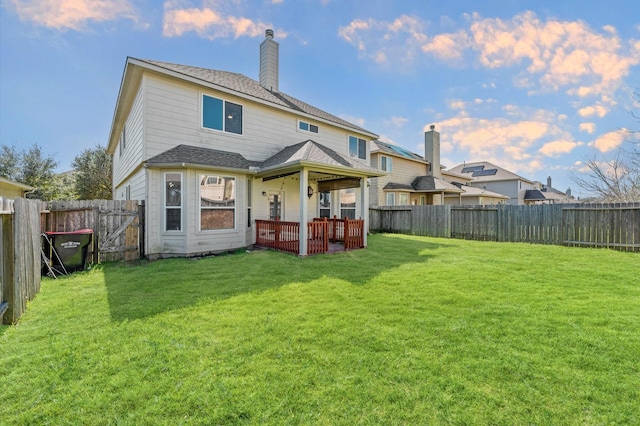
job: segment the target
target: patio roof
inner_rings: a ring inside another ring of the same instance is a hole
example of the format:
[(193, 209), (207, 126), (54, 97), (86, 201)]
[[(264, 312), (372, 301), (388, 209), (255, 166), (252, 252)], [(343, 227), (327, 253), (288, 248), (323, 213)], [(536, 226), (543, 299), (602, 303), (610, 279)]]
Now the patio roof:
[(145, 163), (147, 167), (200, 167), (236, 171), (248, 174), (255, 174), (266, 179), (279, 177), (297, 173), (303, 168), (308, 168), (316, 179), (336, 179), (346, 176), (368, 177), (381, 176), (385, 174), (360, 161), (343, 155), (323, 145), (311, 140), (307, 140), (284, 148), (263, 162), (254, 162), (248, 160), (240, 154), (231, 152), (187, 145), (179, 145), (148, 159)]

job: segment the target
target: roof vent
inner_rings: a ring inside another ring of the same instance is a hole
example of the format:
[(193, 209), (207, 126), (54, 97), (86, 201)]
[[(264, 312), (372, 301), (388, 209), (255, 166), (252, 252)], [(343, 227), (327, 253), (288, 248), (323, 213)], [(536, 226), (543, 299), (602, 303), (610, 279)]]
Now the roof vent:
[(274, 35), (274, 33), (272, 29), (266, 29), (265, 32), (265, 37), (271, 39), (273, 39)]

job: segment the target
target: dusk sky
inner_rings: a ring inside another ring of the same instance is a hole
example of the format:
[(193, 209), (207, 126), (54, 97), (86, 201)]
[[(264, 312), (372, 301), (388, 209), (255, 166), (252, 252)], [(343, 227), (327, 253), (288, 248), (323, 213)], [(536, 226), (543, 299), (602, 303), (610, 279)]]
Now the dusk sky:
[(380, 135), (382, 139), (424, 155), (424, 130), (434, 123), (442, 139), (442, 164), (450, 168), (463, 162), (489, 161), (529, 179), (544, 182), (551, 175), (554, 187), (584, 196), (571, 179), (571, 173), (579, 173), (586, 158), (610, 158), (621, 145), (640, 139), (628, 130), (640, 130), (640, 123), (630, 112), (640, 115), (640, 105), (634, 104), (633, 93), (640, 91), (640, 5), (637, 0), (585, 1), (420, 1), (344, 0), (164, 0), (0, 0), (0, 143), (24, 150), (36, 143), (59, 161), (58, 171), (70, 170), (73, 158), (85, 149), (106, 145), (126, 56), (237, 72), (258, 80), (259, 48), (266, 28), (273, 28), (280, 47), (280, 90)]

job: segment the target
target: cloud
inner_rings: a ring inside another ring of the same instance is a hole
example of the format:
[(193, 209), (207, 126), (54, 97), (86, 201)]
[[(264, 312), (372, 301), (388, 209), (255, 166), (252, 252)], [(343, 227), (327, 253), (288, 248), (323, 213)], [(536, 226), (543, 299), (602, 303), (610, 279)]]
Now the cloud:
[(559, 156), (563, 154), (569, 154), (574, 149), (580, 145), (580, 143), (568, 140), (557, 140), (551, 142), (545, 143), (540, 149), (540, 153), (548, 157), (555, 157)]
[(624, 141), (626, 136), (623, 131), (614, 131), (604, 134), (588, 145), (595, 148), (603, 153), (614, 150), (620, 146)]
[[(165, 4), (165, 9), (163, 27), (163, 35), (166, 37), (176, 37), (181, 36), (185, 33), (193, 31), (202, 38), (211, 39), (230, 37), (237, 38), (245, 36), (248, 37), (257, 37), (262, 36), (267, 28), (273, 28), (270, 24), (252, 20), (248, 18), (228, 15), (222, 12), (209, 7), (197, 8), (180, 8), (175, 6), (168, 0)], [(286, 37), (286, 33), (281, 32), (277, 32), (277, 37), (282, 38)]]
[(468, 22), (465, 27), (452, 32), (428, 34), (424, 29), (426, 25), (419, 17), (403, 15), (392, 21), (370, 19), (353, 21), (348, 25), (340, 28), (338, 34), (347, 42), (357, 47), (360, 57), (370, 59), (380, 63), (390, 63), (400, 60), (408, 62), (423, 56), (431, 56), (451, 64), (474, 63), (488, 69), (520, 67), (521, 71), (514, 79), (513, 84), (527, 89), (532, 93), (538, 93), (563, 90), (568, 94), (577, 98), (598, 97), (603, 101), (619, 88), (624, 77), (628, 75), (631, 67), (640, 63), (640, 40), (623, 41), (612, 26), (607, 26), (598, 31), (591, 28), (583, 21), (563, 21), (551, 18), (545, 20), (528, 10), (509, 19), (493, 18), (483, 18), (477, 14), (467, 16)]
[(579, 126), (580, 131), (584, 131), (591, 134), (592, 133), (594, 133), (596, 129), (596, 124), (591, 122), (586, 122), (588, 123), (581, 123)]
[(590, 117), (595, 115), (601, 118), (605, 116), (608, 112), (608, 109), (602, 105), (594, 105), (590, 106), (584, 107), (578, 110), (578, 114), (582, 117)]
[[(559, 157), (571, 153), (574, 149), (585, 144), (573, 140), (572, 135), (556, 124), (555, 115), (552, 111), (540, 110), (524, 110), (512, 105), (507, 108), (512, 113), (506, 117), (492, 118), (491, 119), (466, 116), (461, 113), (454, 117), (448, 118), (436, 123), (437, 128), (441, 135), (441, 152), (447, 153), (448, 157), (469, 161), (490, 161), (516, 173), (535, 173), (545, 166), (547, 157)], [(429, 126), (425, 126), (423, 130), (427, 130)]]
[(128, 19), (137, 21), (134, 9), (129, 0), (32, 0), (28, 1), (14, 0), (8, 0), (8, 4), (12, 5), (20, 20), (32, 22), (37, 25), (62, 31), (70, 30), (81, 31), (85, 30), (89, 21), (100, 22)]
[[(418, 18), (414, 16), (402, 15), (392, 21), (381, 21), (373, 19), (355, 19), (345, 26), (339, 28), (338, 35), (343, 39), (356, 47), (361, 57), (370, 59), (377, 63), (387, 63), (393, 61), (413, 61), (419, 52), (421, 45), (427, 40), (423, 30), (424, 23)], [(378, 38), (376, 43), (372, 37)]]
[(390, 120), (389, 120), (392, 125), (398, 127), (403, 127), (408, 121), (409, 123), (409, 119), (404, 117), (392, 116)]
[[(530, 157), (526, 150), (552, 132), (548, 123), (532, 121), (510, 121), (504, 118), (487, 119), (468, 117), (455, 117), (437, 123), (442, 139), (449, 141), (454, 145), (469, 152), (474, 158), (481, 159), (502, 155), (507, 153), (514, 159), (526, 159)], [(424, 131), (428, 130), (425, 125)]]

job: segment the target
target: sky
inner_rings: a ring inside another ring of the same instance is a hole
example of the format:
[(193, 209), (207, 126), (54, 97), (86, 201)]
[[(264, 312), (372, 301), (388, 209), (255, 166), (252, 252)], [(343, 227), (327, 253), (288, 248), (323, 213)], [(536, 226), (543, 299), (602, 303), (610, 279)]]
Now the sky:
[(127, 56), (235, 72), (258, 80), (259, 48), (266, 28), (272, 28), (280, 48), (279, 90), (379, 134), (381, 139), (424, 155), (424, 133), (432, 123), (441, 134), (441, 161), (448, 169), (464, 162), (488, 161), (531, 180), (543, 182), (551, 175), (553, 187), (564, 191), (570, 186), (574, 195), (585, 196), (571, 178), (585, 171), (585, 160), (606, 161), (616, 154), (619, 147), (639, 141), (640, 121), (631, 114), (640, 115), (640, 106), (633, 94), (640, 92), (640, 8), (636, 0), (583, 1), (514, 0), (452, 1), (325, 0), (24, 0), (0, 0), (0, 144), (25, 150), (36, 144), (58, 161), (58, 171), (68, 171), (75, 156), (87, 149), (106, 145)]

